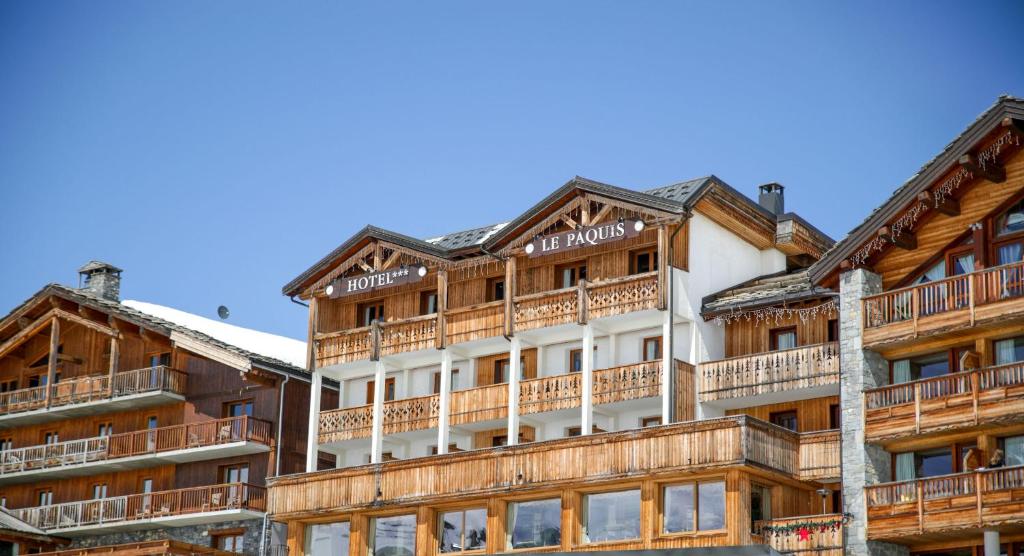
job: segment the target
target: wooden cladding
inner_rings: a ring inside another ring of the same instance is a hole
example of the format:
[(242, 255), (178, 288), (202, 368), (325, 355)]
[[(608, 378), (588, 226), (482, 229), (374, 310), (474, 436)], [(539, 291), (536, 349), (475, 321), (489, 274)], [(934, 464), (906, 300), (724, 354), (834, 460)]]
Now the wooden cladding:
[(795, 479), (800, 477), (802, 435), (750, 418), (739, 416), (678, 423), (657, 427), (560, 439), (506, 447), (484, 449), (283, 477), (271, 479), (270, 511), (279, 519), (374, 507), (382, 504), (417, 503), (457, 495), (461, 497), (516, 492), (594, 479), (611, 480), (632, 477), (639, 473), (703, 471), (729, 466), (752, 464)]
[(660, 308), (659, 272), (649, 272), (596, 282), (581, 281), (574, 287), (519, 296), (509, 301), (494, 301), (446, 311), (442, 315), (435, 314), (398, 320), (337, 332), (315, 334), (315, 355), (317, 367), (321, 367), (436, 347), (504, 335), (507, 321), (514, 323), (514, 332), (572, 323), (584, 323), (588, 320)]
[[(40, 553), (46, 556), (93, 556), (97, 555), (114, 556), (231, 556), (235, 553), (200, 545), (194, 545), (178, 541), (167, 540), (145, 542), (97, 547), (90, 547)], [(288, 556), (286, 552), (279, 556)]]
[[(592, 396), (595, 405), (661, 396), (662, 361), (652, 361), (594, 371)], [(580, 407), (582, 380), (580, 372), (567, 374), (525, 379), (520, 382), (519, 400), (520, 414), (526, 415)], [(494, 384), (451, 393), (450, 424), (457, 425), (503, 419), (508, 417), (508, 384)], [(437, 394), (385, 402), (382, 427), (385, 435), (438, 427), (439, 398)], [(324, 411), (320, 413), (319, 443), (323, 444), (370, 436), (372, 427), (372, 404), (357, 407)], [(677, 386), (680, 390), (676, 396), (683, 409), (677, 409), (677, 419), (684, 420), (693, 418), (692, 407), (683, 400), (693, 399), (692, 393), (686, 386), (692, 383), (692, 365), (676, 360)]]
[[(784, 554), (812, 554), (816, 556), (843, 556), (843, 514), (824, 514), (797, 517), (790, 517), (758, 521), (754, 522), (754, 533), (760, 535), (767, 528), (778, 530), (787, 531), (781, 534), (763, 534), (762, 542)], [(808, 538), (804, 541), (800, 536), (789, 533), (786, 528), (809, 522), (814, 523), (824, 523), (837, 522), (835, 527), (816, 527), (808, 528)]]
[(163, 366), (114, 373), (112, 381), (109, 375), (90, 376), (70, 379), (49, 385), (23, 389), (0, 393), (0, 415), (12, 414), (41, 409), (47, 407), (51, 408), (111, 399), (145, 393), (163, 391), (184, 396), (187, 376), (180, 371)]
[(840, 367), (839, 347), (837, 341), (816, 345), (731, 358), (699, 364), (698, 371), (701, 382), (700, 397), (704, 402), (795, 390), (830, 385), (839, 385)]
[(865, 437), (872, 442), (997, 422), (1011, 421), (1024, 419), (1024, 363), (1013, 363), (886, 386), (865, 391)]
[(912, 541), (915, 537), (940, 538), (963, 538), (971, 530), (978, 531), (1012, 523), (1024, 523), (1024, 467), (1019, 466), (970, 472), (869, 486), (865, 487), (869, 539)]
[(1000, 322), (1024, 311), (1024, 262), (1018, 262), (889, 291), (863, 299), (863, 342), (865, 346), (874, 346), (911, 340), (922, 335), (933, 335), (969, 327)]
[(241, 442), (255, 442), (270, 445), (273, 437), (273, 424), (267, 421), (244, 416), (159, 428), (8, 450), (0, 452), (0, 478), (28, 471), (52, 468), (63, 468), (91, 462), (114, 460), (121, 458)]
[(90, 526), (123, 523), (130, 529), (155, 518), (231, 510), (248, 510), (261, 512), (266, 510), (266, 488), (244, 483), (225, 484), (130, 495), (12, 510), (8, 510), (19, 519), (48, 532), (60, 532)]

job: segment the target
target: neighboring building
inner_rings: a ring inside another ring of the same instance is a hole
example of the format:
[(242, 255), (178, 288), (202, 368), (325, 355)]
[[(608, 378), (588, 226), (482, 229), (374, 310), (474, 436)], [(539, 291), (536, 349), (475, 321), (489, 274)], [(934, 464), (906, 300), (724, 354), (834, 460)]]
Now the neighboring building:
[(94, 261), (81, 269), (82, 288), (50, 284), (0, 320), (0, 502), (25, 530), (0, 524), (0, 542), (12, 532), (59, 539), (20, 543), (13, 553), (26, 553), (66, 545), (76, 553), (121, 553), (107, 548), (90, 551), (90, 547), (131, 543), (139, 550), (188, 550), (188, 544), (234, 552), (256, 553), (265, 542), (266, 476), (301, 470), (305, 464), (305, 431), (310, 381), (303, 342), (245, 329), (154, 304), (119, 300), (121, 269)]
[[(322, 403), (311, 404), (307, 473), (271, 479), (270, 510), (274, 520), (286, 523), (289, 554), (429, 554), (454, 552), (561, 551), (730, 547), (730, 553), (771, 549), (734, 547), (769, 543), (783, 549), (836, 551), (843, 517), (835, 515), (839, 457), (837, 432), (833, 408), (839, 393), (834, 331), (829, 325), (830, 292), (811, 286), (801, 269), (817, 259), (833, 242), (800, 218), (783, 210), (783, 186), (765, 184), (757, 204), (713, 176), (645, 191), (633, 191), (576, 177), (511, 222), (423, 240), (368, 226), (283, 288), (284, 294), (310, 301), (309, 357), (315, 385), (328, 378), (339, 383), (338, 408), (319, 412)], [(715, 322), (715, 316), (754, 310), (748, 295), (758, 295), (757, 307), (806, 308), (781, 324), (798, 329)], [(317, 451), (335, 456), (338, 469), (318, 471)]]
[(1024, 154), (1024, 100), (1003, 96), (810, 270), (813, 283), (840, 291), (842, 320), (840, 334), (842, 358), (843, 484), (846, 511), (853, 516), (846, 530), (847, 554), (1008, 555), (1024, 555)]

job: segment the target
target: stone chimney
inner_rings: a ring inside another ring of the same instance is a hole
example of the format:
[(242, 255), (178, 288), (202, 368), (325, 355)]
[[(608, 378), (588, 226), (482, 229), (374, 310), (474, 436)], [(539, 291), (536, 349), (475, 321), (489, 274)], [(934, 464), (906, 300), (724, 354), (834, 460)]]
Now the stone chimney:
[(79, 289), (107, 300), (119, 302), (120, 276), (122, 269), (103, 262), (94, 260), (89, 262), (78, 270), (79, 276)]
[(759, 186), (759, 205), (768, 210), (777, 216), (785, 213), (784, 206), (784, 187), (780, 184), (773, 182)]

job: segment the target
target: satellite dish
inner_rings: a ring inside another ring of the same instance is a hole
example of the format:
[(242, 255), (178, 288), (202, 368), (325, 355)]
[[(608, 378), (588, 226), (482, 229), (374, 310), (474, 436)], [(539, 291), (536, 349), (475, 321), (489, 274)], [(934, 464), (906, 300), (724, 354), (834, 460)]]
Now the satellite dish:
[(230, 312), (228, 308), (224, 305), (220, 305), (217, 309), (217, 314), (222, 320), (226, 320), (230, 316)]

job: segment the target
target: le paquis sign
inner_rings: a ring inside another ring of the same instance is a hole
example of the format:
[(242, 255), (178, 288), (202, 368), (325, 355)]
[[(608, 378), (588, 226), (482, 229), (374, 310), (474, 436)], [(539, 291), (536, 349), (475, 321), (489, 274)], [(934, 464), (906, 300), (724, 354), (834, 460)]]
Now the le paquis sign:
[(523, 248), (529, 257), (538, 257), (557, 253), (589, 246), (594, 246), (640, 235), (645, 226), (642, 220), (629, 219), (615, 221), (593, 226), (582, 226), (576, 229), (538, 237)]
[(417, 282), (423, 279), (427, 273), (426, 267), (421, 265), (411, 265), (392, 269), (368, 273), (356, 276), (339, 278), (328, 285), (324, 292), (331, 298), (336, 298), (363, 293), (371, 292), (382, 288)]

